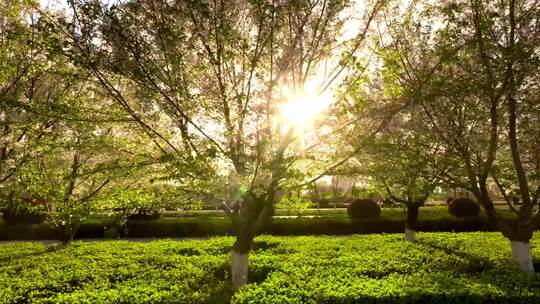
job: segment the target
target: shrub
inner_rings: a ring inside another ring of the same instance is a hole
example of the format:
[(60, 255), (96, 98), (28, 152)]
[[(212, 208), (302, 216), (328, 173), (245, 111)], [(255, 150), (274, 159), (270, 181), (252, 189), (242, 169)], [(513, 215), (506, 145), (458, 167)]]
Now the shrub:
[(388, 198), (384, 198), (382, 202), (384, 207), (393, 207), (395, 204), (395, 202)]
[[(234, 230), (228, 218), (207, 216), (205, 217), (195, 217), (179, 218), (163, 217), (159, 220), (155, 221), (136, 220), (128, 221), (124, 227), (118, 227), (112, 218), (94, 218), (84, 221), (77, 232), (76, 238), (116, 238), (118, 233), (120, 237), (143, 238), (157, 238), (162, 237), (171, 238), (202, 237), (232, 234)], [(387, 210), (381, 212), (381, 217), (375, 219), (358, 221), (352, 221), (345, 217), (332, 217), (276, 218), (267, 226), (262, 229), (260, 233), (276, 235), (335, 235), (385, 233), (403, 233), (403, 220), (405, 215), (402, 210), (391, 210), (392, 214)], [(467, 231), (497, 231), (496, 227), (489, 223), (484, 216), (462, 220), (458, 220), (449, 214), (446, 208), (442, 208), (441, 213), (436, 215), (424, 213), (424, 218), (419, 219), (417, 230), (425, 232), (446, 231), (462, 232)], [(21, 224), (0, 224), (0, 240), (23, 240), (52, 239), (56, 237), (55, 230), (48, 224), (35, 225)], [(502, 213), (503, 216), (514, 214)]]
[(328, 208), (330, 205), (330, 200), (325, 198), (318, 198), (320, 199), (315, 199), (314, 202), (319, 205), (320, 208)]
[(363, 219), (379, 217), (381, 213), (381, 209), (379, 205), (373, 200), (369, 199), (357, 199), (350, 203), (347, 209), (348, 214), (351, 218), (358, 219)]
[(480, 206), (476, 202), (471, 199), (467, 198), (456, 198), (451, 201), (449, 205), (449, 212), (453, 215), (457, 217), (468, 217), (473, 216), (475, 217), (479, 215), (480, 211)]
[(10, 223), (19, 223), (36, 224), (40, 224), (44, 222), (46, 215), (41, 213), (41, 214), (30, 213), (24, 214), (20, 214), (7, 211), (3, 213), (3, 218), (5, 222)]
[(121, 237), (120, 233), (116, 228), (112, 227), (107, 229), (103, 232), (103, 236), (104, 238), (113, 239), (117, 239)]

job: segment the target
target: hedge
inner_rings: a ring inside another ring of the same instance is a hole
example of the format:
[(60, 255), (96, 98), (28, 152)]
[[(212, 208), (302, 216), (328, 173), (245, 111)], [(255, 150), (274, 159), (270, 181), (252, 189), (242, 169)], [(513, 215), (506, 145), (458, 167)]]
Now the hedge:
[[(126, 233), (110, 233), (111, 226), (107, 221), (101, 222), (97, 221), (88, 223), (83, 223), (76, 235), (76, 239), (95, 238), (105, 238), (109, 235), (121, 235), (128, 238), (203, 237), (233, 235), (233, 229), (229, 219), (225, 218), (188, 218), (184, 219), (164, 218), (158, 221), (128, 221)], [(297, 218), (283, 219), (275, 219), (260, 232), (260, 233), (285, 236), (290, 235), (336, 235), (382, 233), (394, 233), (403, 232), (405, 220), (370, 219), (358, 220), (343, 218)], [(435, 220), (420, 220), (417, 226), (419, 231), (428, 232), (461, 232), (484, 231), (497, 231), (486, 219), (437, 219)], [(57, 231), (51, 224), (31, 225), (26, 224), (8, 225), (0, 225), (0, 240), (34, 240), (53, 239), (57, 238)]]
[[(222, 237), (205, 240), (179, 241), (163, 240), (146, 243), (124, 241), (76, 242), (67, 248), (35, 243), (4, 244), (0, 246), (0, 303), (230, 303), (365, 303), (540, 303), (540, 276), (533, 274), (522, 274), (510, 259), (510, 245), (499, 233), (424, 233), (414, 242), (403, 241), (401, 235), (361, 235), (349, 237), (288, 237), (262, 236), (256, 238), (250, 258), (250, 283), (234, 294), (229, 287), (230, 272), (228, 263), (233, 237)], [(540, 257), (540, 237), (536, 236), (532, 241), (534, 257)]]
[[(126, 233), (109, 233), (112, 226), (112, 220), (108, 218), (93, 218), (83, 222), (75, 238), (103, 238), (109, 236), (121, 235), (130, 238), (148, 237), (152, 238), (175, 237), (200, 237), (232, 235), (233, 231), (229, 218), (204, 216), (199, 218), (195, 217), (175, 218), (165, 217), (156, 221), (136, 220), (128, 221)], [(276, 218), (260, 232), (275, 235), (333, 235), (379, 233), (397, 233), (403, 231), (405, 223), (405, 210), (383, 209), (382, 217), (375, 219), (356, 220), (348, 218), (346, 211), (342, 210), (341, 214), (334, 211), (321, 217), (306, 217)], [(484, 231), (496, 231), (495, 227), (489, 223), (485, 216), (475, 218), (457, 219), (449, 214), (446, 207), (426, 207), (421, 209), (418, 230), (426, 232), (461, 232)], [(0, 240), (26, 240), (55, 239), (57, 232), (51, 224), (32, 225), (26, 224), (12, 224), (0, 223)], [(512, 216), (509, 211), (500, 211), (502, 216)]]

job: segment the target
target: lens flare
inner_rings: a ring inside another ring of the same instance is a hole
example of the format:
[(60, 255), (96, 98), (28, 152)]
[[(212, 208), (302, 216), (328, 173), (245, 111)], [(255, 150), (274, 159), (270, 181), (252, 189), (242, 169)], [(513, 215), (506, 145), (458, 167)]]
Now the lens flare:
[(332, 97), (329, 95), (314, 94), (309, 92), (303, 91), (299, 92), (284, 88), (283, 93), (285, 101), (279, 108), (279, 124), (285, 129), (293, 128), (295, 133), (301, 135), (308, 131), (314, 127), (314, 123), (332, 102)]

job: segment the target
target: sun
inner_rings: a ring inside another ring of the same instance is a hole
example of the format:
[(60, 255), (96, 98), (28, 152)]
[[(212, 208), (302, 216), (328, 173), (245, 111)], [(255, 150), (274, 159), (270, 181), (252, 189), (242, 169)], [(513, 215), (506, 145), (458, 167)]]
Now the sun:
[(279, 106), (278, 113), (278, 123), (286, 130), (292, 128), (297, 135), (301, 135), (313, 129), (315, 121), (326, 111), (332, 101), (332, 96), (328, 94), (317, 94), (307, 90), (295, 91), (288, 88), (284, 87), (282, 91), (285, 102)]

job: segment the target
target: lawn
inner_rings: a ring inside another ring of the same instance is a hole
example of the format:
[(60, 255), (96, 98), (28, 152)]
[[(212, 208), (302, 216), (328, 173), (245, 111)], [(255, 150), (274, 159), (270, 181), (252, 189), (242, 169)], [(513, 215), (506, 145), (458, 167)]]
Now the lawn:
[[(350, 237), (309, 236), (297, 237), (260, 236), (256, 239), (250, 259), (250, 283), (233, 295), (228, 283), (230, 276), (228, 262), (233, 237), (219, 237), (206, 240), (181, 241), (163, 240), (146, 243), (124, 241), (76, 242), (70, 247), (62, 249), (55, 246), (36, 243), (5, 244), (0, 246), (0, 303), (226, 303), (231, 301), (235, 303), (398, 303), (540, 303), (540, 276), (533, 274), (521, 274), (510, 260), (510, 245), (499, 233), (469, 233), (421, 233), (415, 242), (405, 242), (399, 234), (375, 235), (357, 235)], [(532, 239), (533, 257), (540, 257), (540, 235)]]

